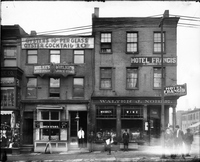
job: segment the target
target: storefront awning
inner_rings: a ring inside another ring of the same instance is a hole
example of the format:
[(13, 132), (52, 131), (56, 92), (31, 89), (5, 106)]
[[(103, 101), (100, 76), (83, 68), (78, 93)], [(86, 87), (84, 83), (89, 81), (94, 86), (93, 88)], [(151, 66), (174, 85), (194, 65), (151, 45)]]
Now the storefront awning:
[(52, 109), (56, 110), (54, 109), (58, 110), (62, 110), (64, 108), (58, 105), (57, 106), (55, 105), (39, 105), (35, 108), (38, 109), (51, 109), (52, 111)]
[(1, 111), (1, 115), (8, 115), (12, 114), (13, 111)]
[(199, 126), (200, 124), (200, 122), (198, 122), (190, 126), (189, 127), (189, 128), (193, 128)]

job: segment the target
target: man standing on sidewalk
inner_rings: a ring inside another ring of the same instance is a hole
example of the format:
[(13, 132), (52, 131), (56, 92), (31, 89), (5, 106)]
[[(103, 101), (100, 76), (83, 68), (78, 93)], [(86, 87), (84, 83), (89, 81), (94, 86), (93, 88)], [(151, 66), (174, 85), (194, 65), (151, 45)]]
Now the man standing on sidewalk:
[(180, 130), (179, 125), (176, 125), (174, 133), (174, 143), (175, 149), (174, 147), (176, 155), (178, 155), (180, 153), (184, 159), (183, 148), (183, 141), (184, 135), (182, 130)]
[(128, 134), (127, 129), (125, 129), (125, 132), (123, 134), (123, 139), (124, 147), (124, 151), (128, 151), (129, 135), (129, 132)]
[(80, 127), (80, 130), (78, 132), (78, 136), (79, 148), (83, 148), (84, 140), (84, 130), (83, 132), (82, 127)]

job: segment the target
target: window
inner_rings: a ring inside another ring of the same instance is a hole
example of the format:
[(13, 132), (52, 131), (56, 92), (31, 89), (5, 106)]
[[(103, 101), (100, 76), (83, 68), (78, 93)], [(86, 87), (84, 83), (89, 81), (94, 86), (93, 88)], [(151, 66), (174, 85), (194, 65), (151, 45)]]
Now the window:
[(28, 64), (36, 64), (37, 62), (38, 57), (37, 54), (37, 50), (28, 50), (27, 53), (27, 60)]
[(60, 50), (50, 50), (50, 62), (53, 63), (60, 63)]
[(14, 88), (15, 87), (1, 87), (1, 106), (6, 107), (11, 107), (15, 106), (15, 98), (14, 91), (15, 93)]
[(138, 68), (127, 68), (127, 89), (131, 89), (138, 88)]
[[(156, 68), (152, 69), (154, 70), (154, 75), (153, 73), (154, 77), (154, 88), (161, 88), (162, 81), (162, 77), (161, 68)], [(163, 69), (163, 73), (165, 74), (165, 69)], [(165, 79), (164, 82), (165, 84)]]
[(111, 35), (111, 33), (101, 33), (101, 53), (111, 53), (112, 51)]
[(49, 97), (60, 97), (60, 78), (50, 78), (50, 86), (49, 93)]
[(27, 78), (27, 91), (25, 92), (27, 92), (26, 96), (29, 97), (33, 97), (34, 99), (37, 95), (37, 78)]
[(73, 85), (73, 97), (84, 97), (84, 78), (74, 78)]
[(4, 47), (4, 66), (6, 67), (10, 66), (14, 67), (17, 66), (17, 59), (16, 61), (17, 57), (17, 48), (15, 47)]
[(128, 32), (127, 35), (127, 53), (137, 53), (138, 51), (138, 33), (136, 32)]
[(74, 50), (74, 63), (77, 64), (84, 63), (84, 50)]
[(103, 89), (111, 89), (112, 87), (112, 69), (110, 68), (101, 68), (100, 71), (100, 78), (101, 76), (100, 81), (100, 88)]
[[(161, 53), (161, 33), (159, 32), (154, 32), (154, 53)], [(163, 31), (163, 52), (165, 52), (165, 34)]]

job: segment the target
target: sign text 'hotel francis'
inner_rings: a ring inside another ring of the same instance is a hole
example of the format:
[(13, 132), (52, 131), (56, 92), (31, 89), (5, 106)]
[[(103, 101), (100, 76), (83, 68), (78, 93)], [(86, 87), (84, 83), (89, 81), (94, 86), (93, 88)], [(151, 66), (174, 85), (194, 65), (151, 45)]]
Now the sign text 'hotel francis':
[[(131, 65), (134, 66), (132, 65), (143, 66), (145, 65), (148, 66), (161, 65), (161, 57), (131, 57)], [(176, 66), (177, 64), (177, 58), (175, 57), (164, 57), (163, 60), (163, 64), (165, 65)]]
[(22, 49), (90, 49), (94, 48), (94, 38), (90, 37), (30, 37), (28, 38), (22, 38)]

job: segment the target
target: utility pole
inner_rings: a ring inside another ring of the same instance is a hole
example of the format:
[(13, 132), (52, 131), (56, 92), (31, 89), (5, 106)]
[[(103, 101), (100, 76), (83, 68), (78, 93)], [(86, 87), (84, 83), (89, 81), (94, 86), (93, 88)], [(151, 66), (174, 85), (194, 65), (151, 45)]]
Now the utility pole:
[(164, 100), (164, 88), (165, 84), (164, 79), (164, 72), (163, 57), (164, 52), (163, 49), (163, 23), (165, 18), (168, 17), (169, 17), (169, 10), (165, 10), (165, 11), (162, 18), (159, 26), (161, 29), (161, 105), (162, 103), (161, 108), (161, 137), (162, 153), (162, 158), (165, 158), (165, 149), (164, 151), (165, 145), (165, 140), (164, 136), (165, 132), (165, 115)]

